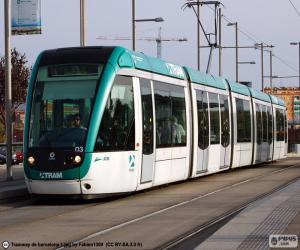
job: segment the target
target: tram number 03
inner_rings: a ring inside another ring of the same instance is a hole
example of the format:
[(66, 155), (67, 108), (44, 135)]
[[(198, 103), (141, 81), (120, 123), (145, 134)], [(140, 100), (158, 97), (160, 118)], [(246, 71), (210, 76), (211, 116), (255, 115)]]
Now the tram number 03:
[(75, 148), (75, 152), (83, 152), (84, 150), (84, 149), (81, 145), (80, 147), (78, 146), (76, 147)]

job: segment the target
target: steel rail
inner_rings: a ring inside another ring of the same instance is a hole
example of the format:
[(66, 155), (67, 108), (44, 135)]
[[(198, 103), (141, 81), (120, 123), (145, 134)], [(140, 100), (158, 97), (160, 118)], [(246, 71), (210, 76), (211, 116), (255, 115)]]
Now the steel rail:
[[(159, 250), (168, 250), (173, 248), (177, 246), (187, 240), (198, 234), (208, 230), (215, 226), (217, 225), (215, 224), (221, 223), (229, 218), (234, 215), (237, 214), (246, 208), (252, 205), (256, 202), (274, 194), (275, 193), (282, 190), (300, 179), (300, 177), (299, 176), (280, 186), (275, 188), (268, 192), (258, 196), (253, 199), (252, 200), (245, 203), (236, 208), (229, 211), (211, 220), (204, 224), (177, 238), (164, 244), (160, 247), (156, 248)], [(200, 244), (210, 236), (209, 234), (209, 236), (199, 242), (199, 244)]]
[[(78, 245), (78, 244), (115, 230), (119, 229), (132, 224), (154, 216), (165, 212), (172, 209), (182, 206), (209, 196), (232, 188), (243, 184), (252, 181), (259, 179), (268, 175), (286, 171), (292, 168), (300, 166), (299, 163), (291, 166), (277, 170), (241, 181), (218, 189), (202, 195), (193, 198), (189, 200), (178, 203), (157, 211), (127, 221), (97, 232), (88, 235), (82, 238), (72, 242), (69, 242), (69, 244), (74, 245)], [(198, 232), (200, 232), (210, 227), (238, 211), (243, 209), (259, 199), (266, 196), (270, 195), (270, 192), (275, 192), (281, 189), (290, 184), (290, 181), (274, 189), (267, 193), (263, 194), (235, 209), (225, 213), (207, 223), (203, 224), (199, 227), (186, 235), (186, 234), (179, 238), (163, 245), (156, 249), (168, 249), (188, 238), (189, 235), (194, 235)], [(57, 250), (67, 249), (65, 246), (54, 249)], [(291, 180), (295, 181), (300, 178), (299, 176)]]

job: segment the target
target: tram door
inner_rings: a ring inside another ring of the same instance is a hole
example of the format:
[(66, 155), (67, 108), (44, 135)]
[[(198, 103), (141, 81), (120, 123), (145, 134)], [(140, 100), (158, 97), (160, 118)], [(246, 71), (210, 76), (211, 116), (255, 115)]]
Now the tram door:
[(151, 182), (153, 180), (154, 158), (154, 138), (153, 115), (153, 102), (152, 95), (151, 84), (149, 79), (140, 79), (141, 100), (142, 110), (142, 122), (143, 142), (142, 149), (143, 147), (142, 164), (141, 183)]
[(208, 107), (208, 103), (207, 92), (197, 90), (196, 93), (197, 102), (198, 124), (198, 137), (197, 158), (197, 173), (206, 172), (208, 167), (208, 160), (209, 132), (209, 128)]
[(230, 154), (231, 156), (230, 147), (230, 128), (229, 103), (228, 96), (223, 95), (219, 95), (220, 101), (221, 121), (221, 151), (220, 168), (224, 168), (229, 166), (230, 164)]

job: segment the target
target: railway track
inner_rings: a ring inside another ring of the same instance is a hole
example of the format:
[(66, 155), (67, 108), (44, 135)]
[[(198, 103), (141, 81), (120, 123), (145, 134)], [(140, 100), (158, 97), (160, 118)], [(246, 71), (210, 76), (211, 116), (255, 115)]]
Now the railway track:
[(99, 200), (82, 204), (66, 202), (39, 202), (34, 200), (0, 212), (0, 240), (6, 240), (10, 242), (26, 242), (26, 241), (47, 243), (48, 241), (57, 242), (58, 246), (44, 247), (41, 249), (70, 249), (70, 245), (76, 246), (76, 249), (90, 249), (86, 246), (93, 244), (107, 249), (106, 244), (122, 243), (127, 244), (135, 243), (135, 247), (118, 247), (114, 245), (114, 249), (174, 249), (200, 233), (204, 239), (223, 224), (255, 201), (285, 187), (300, 177), (298, 159), (288, 159), (288, 160), (260, 166), (255, 168), (248, 168), (236, 170), (150, 190), (123, 197), (106, 200)]

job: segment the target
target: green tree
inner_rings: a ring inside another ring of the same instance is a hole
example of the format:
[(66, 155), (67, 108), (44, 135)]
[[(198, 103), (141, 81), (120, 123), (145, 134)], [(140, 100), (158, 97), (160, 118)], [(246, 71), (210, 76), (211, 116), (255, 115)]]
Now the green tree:
[[(12, 70), (11, 74), (12, 84), (12, 114), (14, 114), (15, 110), (22, 104), (26, 101), (27, 88), (28, 84), (29, 76), (31, 72), (31, 67), (26, 66), (27, 62), (26, 55), (19, 52), (14, 48), (11, 52), (11, 56)], [(4, 56), (0, 58), (0, 128), (5, 128), (5, 58)], [(0, 142), (4, 137), (4, 129), (0, 129)]]

